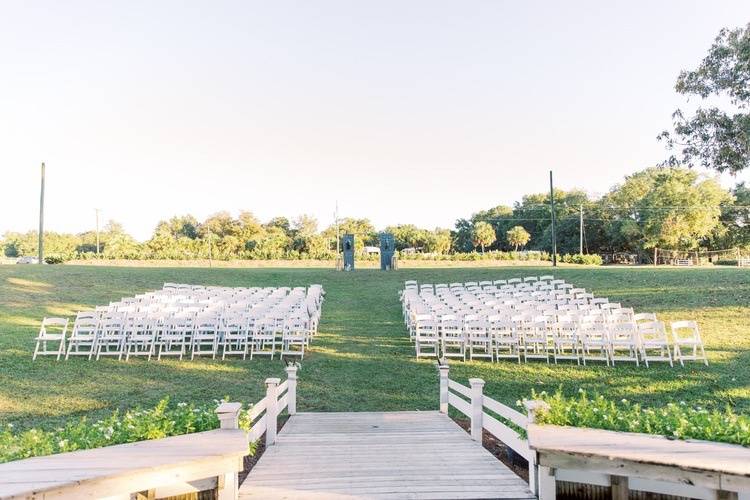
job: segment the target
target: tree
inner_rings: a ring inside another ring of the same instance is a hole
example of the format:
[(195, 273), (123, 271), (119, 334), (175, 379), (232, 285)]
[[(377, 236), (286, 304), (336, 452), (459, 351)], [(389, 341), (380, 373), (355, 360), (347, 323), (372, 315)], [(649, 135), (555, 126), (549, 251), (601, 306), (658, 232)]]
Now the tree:
[(452, 239), (450, 230), (437, 228), (432, 232), (429, 244), (429, 251), (438, 254), (446, 254), (450, 252), (452, 245)]
[(496, 234), (494, 228), (489, 223), (482, 221), (474, 223), (473, 230), (473, 240), (474, 246), (481, 246), (482, 252), (483, 254), (486, 246), (493, 244), (496, 240)]
[(685, 168), (662, 168), (656, 167), (644, 170), (627, 177), (623, 184), (614, 188), (602, 201), (609, 206), (611, 217), (618, 222), (614, 227), (627, 232), (622, 237), (646, 249), (658, 247), (686, 250), (697, 248), (702, 239), (708, 237), (720, 225), (721, 205), (732, 200), (730, 193), (723, 189), (715, 179), (699, 176), (695, 171)]
[(678, 93), (688, 96), (697, 96), (704, 100), (710, 97), (729, 100), (734, 110), (722, 110), (715, 106), (697, 109), (694, 115), (688, 117), (679, 109), (673, 113), (674, 133), (662, 132), (658, 138), (665, 140), (669, 150), (681, 147), (678, 155), (673, 155), (665, 162), (673, 167), (681, 163), (691, 166), (697, 164), (723, 172), (735, 174), (750, 166), (750, 114), (747, 110), (750, 104), (750, 23), (746, 27), (733, 30), (722, 29), (707, 54), (696, 70), (680, 72), (675, 88)]
[(732, 190), (733, 202), (726, 204), (723, 208), (721, 217), (721, 221), (725, 231), (717, 233), (716, 241), (712, 241), (716, 249), (725, 249), (731, 247), (750, 247), (750, 207), (750, 187), (744, 182), (739, 182)]
[(319, 246), (319, 242), (312, 240), (319, 239), (317, 228), (317, 221), (314, 217), (307, 215), (302, 215), (293, 221), (292, 227), (293, 243), (293, 248), (300, 253), (310, 254), (313, 250)]
[[(347, 233), (355, 235), (355, 250), (361, 252), (366, 245), (376, 244), (378, 238), (374, 227), (368, 219), (343, 218), (339, 220), (339, 235), (342, 236)], [(322, 234), (328, 241), (332, 242), (332, 247), (335, 248), (336, 234), (336, 225), (334, 224), (324, 230)]]
[(508, 244), (513, 246), (515, 251), (517, 251), (519, 247), (525, 246), (531, 239), (531, 235), (527, 232), (523, 226), (517, 225), (519, 226), (515, 226), (506, 232)]

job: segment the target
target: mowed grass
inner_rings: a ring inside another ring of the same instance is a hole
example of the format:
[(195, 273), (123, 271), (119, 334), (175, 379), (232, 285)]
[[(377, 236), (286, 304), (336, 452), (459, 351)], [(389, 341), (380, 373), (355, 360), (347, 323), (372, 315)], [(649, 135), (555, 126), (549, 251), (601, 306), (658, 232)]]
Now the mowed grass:
[[(369, 269), (346, 273), (323, 269), (262, 269), (148, 268), (20, 265), (0, 267), (0, 423), (12, 422), (19, 428), (55, 426), (66, 419), (84, 416), (98, 417), (119, 408), (151, 405), (167, 395), (174, 401), (208, 402), (225, 396), (250, 403), (263, 397), (265, 377), (284, 377), (284, 364), (277, 359), (214, 361), (209, 359), (118, 362), (112, 359), (91, 362), (80, 358), (57, 362), (52, 357), (30, 361), (39, 324), (43, 316), (74, 316), (76, 311), (160, 287), (165, 281), (226, 286), (287, 286), (322, 283), (327, 293), (319, 335), (305, 357), (299, 377), (298, 409), (302, 411), (431, 410), (437, 408), (437, 371), (433, 360), (416, 360), (402, 321), (397, 293), (408, 278), (431, 283), (517, 277), (550, 273), (550, 268), (519, 267), (459, 269), (414, 269), (385, 272)], [(530, 395), (532, 389), (554, 391), (559, 388), (571, 396), (580, 388), (615, 399), (625, 398), (654, 407), (676, 400), (709, 407), (730, 406), (741, 412), (750, 412), (750, 269), (561, 268), (553, 271), (556, 276), (641, 312), (656, 312), (662, 320), (696, 319), (701, 327), (711, 366), (694, 363), (682, 368), (659, 364), (647, 369), (622, 363), (614, 368), (535, 362), (521, 365), (511, 362), (451, 362), (451, 378), (465, 383), (468, 377), (485, 378), (487, 394), (508, 404)]]

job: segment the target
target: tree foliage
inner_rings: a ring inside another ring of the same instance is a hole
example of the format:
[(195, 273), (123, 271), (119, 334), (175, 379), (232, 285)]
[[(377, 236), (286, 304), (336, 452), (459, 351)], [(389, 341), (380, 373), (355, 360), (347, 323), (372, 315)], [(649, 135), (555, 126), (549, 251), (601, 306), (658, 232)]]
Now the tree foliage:
[(517, 251), (519, 247), (523, 247), (531, 240), (531, 236), (527, 230), (522, 226), (515, 226), (506, 232), (506, 237), (508, 244), (513, 246), (515, 251)]
[(708, 105), (708, 98), (727, 99), (732, 109), (721, 109), (717, 106), (700, 107), (691, 115), (686, 115), (680, 108), (673, 113), (673, 133), (665, 131), (659, 137), (665, 140), (669, 149), (680, 149), (666, 162), (673, 166), (680, 164), (697, 165), (735, 174), (750, 166), (750, 115), (748, 111), (750, 104), (750, 23), (743, 28), (721, 30), (705, 57), (696, 69), (680, 72), (675, 88), (678, 93), (688, 96), (698, 96)]
[[(593, 199), (581, 190), (555, 191), (556, 235), (558, 254), (578, 255), (581, 230), (580, 215), (584, 214), (584, 242), (587, 253), (640, 252), (655, 247), (682, 250), (750, 247), (750, 187), (740, 182), (730, 191), (721, 187), (716, 180), (686, 168), (660, 167), (634, 173), (599, 199)], [(227, 212), (218, 212), (201, 221), (188, 214), (159, 221), (147, 242), (137, 242), (120, 224), (110, 221), (100, 232), (100, 258), (112, 259), (333, 259), (336, 255), (336, 225), (331, 225), (320, 231), (314, 217), (305, 214), (293, 219), (276, 217), (264, 223), (249, 211), (243, 211), (236, 217)], [(418, 253), (442, 256), (454, 252), (466, 253), (473, 258), (479, 256), (473, 250), (492, 251), (519, 250), (549, 252), (552, 246), (551, 219), (549, 193), (526, 194), (511, 207), (499, 205), (457, 220), (454, 229), (425, 229), (412, 224), (402, 224), (386, 227), (385, 231), (394, 234), (397, 249), (415, 248)], [(96, 258), (96, 234), (91, 230), (78, 235), (45, 232), (45, 255), (62, 259)], [(355, 234), (355, 250), (364, 256), (364, 246), (378, 245), (379, 235), (369, 219), (344, 218), (339, 221), (339, 235)], [(16, 257), (37, 254), (37, 232), (8, 232), (0, 242), (6, 256)]]
[(473, 242), (475, 247), (477, 246), (481, 247), (483, 254), (485, 250), (485, 247), (490, 245), (496, 241), (496, 234), (494, 228), (489, 223), (482, 221), (477, 221), (473, 227)]

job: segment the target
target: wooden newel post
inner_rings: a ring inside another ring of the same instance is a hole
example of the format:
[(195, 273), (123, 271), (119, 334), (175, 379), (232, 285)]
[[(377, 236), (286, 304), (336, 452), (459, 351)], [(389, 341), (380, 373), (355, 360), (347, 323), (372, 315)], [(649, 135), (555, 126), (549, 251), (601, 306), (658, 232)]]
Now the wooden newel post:
[(471, 391), (471, 435), (472, 439), (481, 443), (482, 441), (483, 415), (483, 387), (485, 383), (484, 379), (474, 378), (469, 379)]
[[(532, 492), (541, 500), (554, 500), (556, 496), (556, 483), (554, 470), (538, 465), (538, 454), (535, 452), (533, 456), (533, 460), (529, 462), (529, 485)], [(536, 424), (539, 413), (550, 410), (549, 404), (540, 400), (523, 401), (527, 412), (528, 425)]]
[(297, 377), (297, 366), (292, 365), (286, 367), (288, 385), (287, 394), (288, 413), (290, 416), (296, 414), (296, 399)]
[[(239, 428), (239, 414), (242, 407), (241, 403), (231, 402), (224, 402), (219, 405), (215, 411), (220, 421), (220, 429), (224, 429), (231, 430)], [(218, 500), (238, 500), (239, 483), (237, 473), (231, 472), (218, 476), (217, 481), (217, 496)]]
[(242, 403), (236, 403), (224, 402), (219, 405), (215, 411), (219, 419), (221, 429), (239, 429), (239, 412), (241, 411)]
[(280, 383), (280, 378), (268, 378), (265, 382), (267, 387), (266, 396), (266, 447), (275, 444), (277, 430), (278, 406), (278, 386)]
[(449, 406), (449, 369), (448, 365), (439, 365), (439, 383), (440, 381), (439, 390), (439, 411), (444, 414), (448, 414)]

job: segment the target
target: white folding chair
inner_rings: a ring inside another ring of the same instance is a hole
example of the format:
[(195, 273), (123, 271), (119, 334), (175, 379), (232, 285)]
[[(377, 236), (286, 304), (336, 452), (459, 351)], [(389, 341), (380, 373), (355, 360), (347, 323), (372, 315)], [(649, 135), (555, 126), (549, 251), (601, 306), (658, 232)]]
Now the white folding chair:
[(636, 323), (639, 337), (639, 344), (641, 356), (647, 368), (649, 367), (649, 361), (666, 361), (673, 367), (673, 362), (665, 327), (663, 322), (659, 321), (641, 321)]
[(514, 327), (512, 322), (499, 315), (493, 315), (488, 318), (490, 331), (491, 336), (494, 344), (495, 360), (502, 358), (516, 359), (520, 364), (521, 360), (521, 352), (519, 338)]
[[(66, 338), (68, 323), (68, 318), (49, 317), (45, 317), (41, 323), (40, 330), (36, 339), (36, 344), (32, 359), (35, 360), (38, 355), (55, 355), (58, 361), (65, 353)], [(49, 348), (47, 344), (53, 344), (57, 343), (57, 348)]]
[[(685, 361), (703, 361), (706, 366), (708, 366), (708, 362), (698, 327), (696, 321), (677, 321), (671, 323), (671, 328), (674, 346), (674, 359), (679, 361), (682, 367)], [(689, 354), (683, 353), (683, 349), (689, 350)]]
[(469, 349), (469, 356), (472, 361), (475, 357), (484, 358), (489, 358), (492, 362), (493, 358), (493, 351), (492, 338), (490, 334), (488, 321), (481, 319), (465, 321), (464, 328), (467, 342)]
[(574, 360), (580, 365), (580, 358), (579, 354), (580, 344), (578, 336), (578, 324), (570, 315), (559, 315), (555, 321), (552, 330), (553, 356), (555, 364), (560, 360)]
[(548, 364), (550, 354), (547, 324), (543, 316), (530, 318), (526, 317), (518, 321), (514, 318), (514, 323), (520, 336), (524, 362), (526, 362), (530, 359), (544, 359)]
[(250, 351), (250, 358), (252, 361), (253, 355), (268, 355), (272, 360), (276, 351), (277, 324), (276, 319), (269, 317), (264, 317), (255, 321), (251, 336)]
[(456, 357), (466, 360), (466, 337), (462, 321), (457, 319), (455, 315), (446, 315), (441, 318), (439, 325), (439, 332), (441, 340), (441, 346), (442, 356), (447, 357)]
[(439, 346), (440, 340), (439, 336), (438, 323), (429, 316), (417, 316), (415, 328), (415, 346), (417, 358), (424, 356), (435, 357), (439, 357)]
[(96, 359), (99, 360), (101, 356), (117, 356), (120, 361), (125, 352), (126, 342), (125, 322), (126, 318), (125, 313), (114, 313), (107, 316), (103, 317), (99, 324), (99, 331), (96, 343)]
[(216, 314), (210, 312), (197, 316), (194, 322), (194, 327), (192, 335), (191, 348), (191, 361), (195, 356), (210, 355), (215, 359), (218, 348), (218, 319)]
[(126, 321), (125, 333), (126, 335), (126, 362), (131, 356), (146, 356), (149, 361), (155, 352), (156, 340), (156, 333), (152, 326), (151, 321), (146, 313), (137, 313), (129, 316)]
[(632, 361), (639, 367), (639, 344), (638, 333), (635, 324), (631, 322), (625, 323), (617, 323), (609, 326), (610, 350), (612, 365), (614, 366), (616, 361)]
[(249, 346), (248, 317), (244, 314), (233, 314), (235, 315), (225, 316), (222, 320), (219, 328), (222, 350), (222, 360), (226, 359), (226, 355), (242, 355), (242, 360), (246, 359)]
[(582, 364), (585, 366), (587, 361), (604, 361), (609, 366), (611, 358), (609, 335), (606, 327), (603, 323), (594, 321), (597, 318), (585, 317), (581, 322), (579, 326), (578, 333), (581, 343), (581, 349), (580, 351)]
[(283, 329), (282, 338), (282, 345), (279, 358), (283, 360), (283, 355), (292, 356), (300, 356), (300, 360), (304, 358), (304, 352), (307, 341), (307, 336), (308, 328), (306, 318), (300, 317), (291, 317), (286, 322)]
[(157, 359), (161, 359), (162, 356), (178, 356), (181, 361), (185, 353), (190, 341), (190, 336), (193, 330), (193, 320), (194, 316), (191, 314), (179, 314), (172, 317), (168, 317), (155, 327), (158, 349), (158, 354)]
[(99, 321), (99, 313), (96, 311), (82, 311), (77, 314), (69, 340), (66, 355), (66, 360), (71, 356), (81, 355), (86, 356), (90, 360), (95, 351), (95, 347), (97, 336), (97, 329)]

